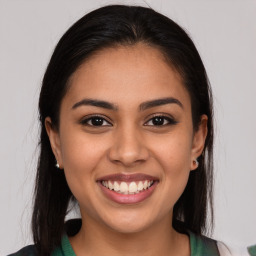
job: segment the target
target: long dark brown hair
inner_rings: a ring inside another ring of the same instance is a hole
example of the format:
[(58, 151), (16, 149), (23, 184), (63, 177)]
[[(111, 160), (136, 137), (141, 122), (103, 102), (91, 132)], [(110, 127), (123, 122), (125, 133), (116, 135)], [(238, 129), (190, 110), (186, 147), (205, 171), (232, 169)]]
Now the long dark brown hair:
[(173, 225), (176, 230), (183, 232), (188, 229), (197, 234), (205, 234), (213, 222), (212, 192), (213, 188), (213, 115), (211, 90), (205, 69), (199, 54), (191, 39), (183, 29), (173, 21), (165, 16), (149, 8), (135, 6), (111, 5), (94, 10), (80, 19), (62, 36), (53, 53), (43, 79), (39, 102), (39, 117), (41, 128), (40, 145), (40, 152), (37, 169), (32, 224), (33, 237), (40, 255), (49, 255), (61, 242), (61, 238), (64, 232), (64, 221), (70, 201), (75, 200), (67, 184), (64, 173), (55, 168), (55, 158), (51, 148), (44, 124), (45, 118), (50, 117), (55, 128), (58, 129), (59, 121), (60, 104), (69, 86), (69, 79), (79, 66), (99, 50), (110, 47), (122, 45), (133, 45), (142, 42), (160, 50), (167, 60), (181, 75), (184, 85), (189, 93), (191, 101), (193, 125), (196, 131), (202, 114), (206, 114), (208, 118), (208, 132), (203, 153), (199, 158), (199, 166), (197, 170), (190, 173), (189, 180), (184, 192), (174, 206), (173, 219)]

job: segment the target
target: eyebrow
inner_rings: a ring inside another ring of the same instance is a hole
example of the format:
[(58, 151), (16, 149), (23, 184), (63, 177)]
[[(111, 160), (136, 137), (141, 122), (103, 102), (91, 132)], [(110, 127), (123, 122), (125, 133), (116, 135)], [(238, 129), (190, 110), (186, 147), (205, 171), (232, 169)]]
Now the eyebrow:
[(119, 109), (113, 104), (102, 100), (90, 99), (84, 99), (80, 101), (73, 105), (72, 109), (75, 109), (81, 106), (86, 106), (86, 105), (99, 107), (102, 108), (113, 110), (117, 111)]
[[(144, 102), (139, 105), (139, 110), (141, 111), (158, 106), (169, 104), (176, 104), (182, 108), (183, 108), (183, 106), (181, 102), (177, 99), (172, 97), (167, 97), (169, 98), (162, 98), (148, 101)], [(72, 106), (72, 109), (75, 109), (81, 106), (94, 106), (111, 110), (117, 111), (118, 109), (118, 107), (116, 105), (106, 101), (93, 99), (84, 99), (76, 103)]]
[(141, 104), (140, 105), (139, 107), (140, 111), (141, 111), (158, 106), (169, 104), (176, 104), (182, 108), (183, 108), (183, 106), (181, 102), (177, 99), (172, 97), (167, 97), (169, 98), (162, 98), (158, 99), (145, 102)]

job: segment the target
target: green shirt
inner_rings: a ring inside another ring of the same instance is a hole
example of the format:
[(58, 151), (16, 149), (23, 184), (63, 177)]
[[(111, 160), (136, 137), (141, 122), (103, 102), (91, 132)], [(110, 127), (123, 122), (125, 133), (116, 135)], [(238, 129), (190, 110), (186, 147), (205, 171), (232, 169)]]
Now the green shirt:
[[(198, 236), (191, 232), (188, 232), (188, 233), (190, 240), (191, 256), (219, 256), (219, 252), (217, 246), (216, 241), (211, 239), (204, 236)], [(76, 256), (71, 245), (67, 236), (68, 235), (64, 235), (62, 239), (61, 246), (55, 249), (51, 256)], [(35, 249), (36, 248), (32, 245), (25, 247), (16, 253), (9, 255), (10, 256), (35, 256), (37, 255)]]
[(248, 247), (248, 251), (251, 256), (256, 256), (256, 245), (255, 245)]

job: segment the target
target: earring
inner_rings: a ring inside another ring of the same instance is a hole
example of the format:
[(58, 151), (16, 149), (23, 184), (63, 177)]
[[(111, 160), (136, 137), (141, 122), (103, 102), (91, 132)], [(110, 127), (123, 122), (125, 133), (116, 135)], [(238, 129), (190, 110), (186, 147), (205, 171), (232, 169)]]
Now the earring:
[(56, 165), (55, 163), (56, 168), (58, 168), (59, 170), (60, 167), (57, 161), (56, 160)]
[(197, 159), (194, 159), (193, 162), (194, 165), (195, 163), (196, 167), (197, 169), (199, 165), (199, 163)]

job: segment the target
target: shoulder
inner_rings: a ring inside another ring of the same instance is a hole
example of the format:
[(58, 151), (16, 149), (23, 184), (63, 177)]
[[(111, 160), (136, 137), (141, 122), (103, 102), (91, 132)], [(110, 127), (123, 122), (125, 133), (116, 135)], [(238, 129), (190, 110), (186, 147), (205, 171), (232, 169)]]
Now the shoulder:
[(256, 244), (252, 246), (250, 246), (247, 248), (248, 252), (251, 256), (255, 256), (256, 254)]
[(188, 232), (190, 239), (191, 256), (201, 256), (205, 255), (212, 256), (218, 256), (220, 255), (219, 252), (217, 244), (218, 243), (214, 240), (205, 236), (199, 235), (196, 234), (190, 231), (188, 231)]
[(230, 249), (223, 243), (210, 238), (205, 236), (194, 234), (195, 233), (189, 231), (188, 233), (190, 238), (191, 256), (205, 256), (203, 255), (212, 256), (230, 256), (232, 255)]
[(36, 256), (37, 254), (36, 249), (34, 245), (31, 245), (27, 246), (23, 248), (17, 252), (9, 255), (7, 256)]
[[(51, 254), (51, 256), (66, 256), (64, 255), (72, 256), (76, 256), (69, 241), (68, 236), (65, 234), (64, 234), (61, 241), (61, 245), (56, 247)], [(30, 245), (23, 248), (17, 252), (12, 254), (6, 256), (38, 256), (38, 254), (35, 245)]]

